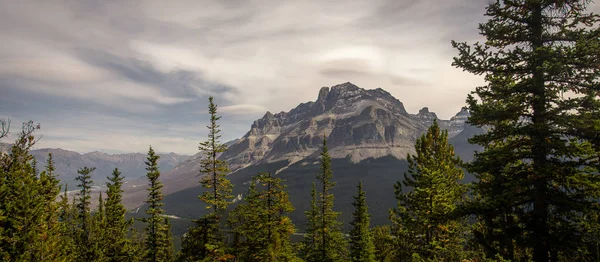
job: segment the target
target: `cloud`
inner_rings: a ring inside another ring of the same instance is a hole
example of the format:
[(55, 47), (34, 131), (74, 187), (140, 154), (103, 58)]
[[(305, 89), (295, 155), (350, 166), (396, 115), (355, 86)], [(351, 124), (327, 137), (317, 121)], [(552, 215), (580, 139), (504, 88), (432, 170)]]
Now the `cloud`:
[(235, 105), (223, 106), (219, 108), (219, 112), (226, 114), (240, 115), (257, 114), (265, 113), (267, 110), (267, 108), (262, 106), (249, 104), (237, 104), (239, 105)]
[[(425, 0), (318, 1), (230, 0), (182, 0), (166, 3), (160, 0), (88, 1), (23, 1), (3, 1), (0, 11), (0, 29), (3, 34), (3, 46), (0, 50), (0, 113), (14, 118), (14, 123), (31, 119), (42, 123), (45, 135), (43, 146), (59, 146), (74, 150), (111, 149), (145, 152), (147, 144), (155, 140), (168, 151), (195, 152), (197, 140), (201, 139), (207, 119), (201, 116), (206, 110), (207, 96), (214, 96), (224, 117), (222, 123), (225, 140), (236, 138), (246, 133), (253, 120), (268, 111), (287, 111), (300, 103), (316, 99), (319, 88), (349, 81), (368, 89), (381, 87), (402, 101), (410, 113), (426, 106), (443, 118), (449, 118), (465, 104), (466, 95), (483, 81), (481, 77), (473, 76), (451, 66), (453, 56), (457, 55), (449, 40), (470, 41), (482, 40), (476, 25), (486, 19), (483, 15), (488, 0), (459, 0), (447, 1)], [(598, 3), (590, 7), (598, 12)], [(78, 142), (68, 143), (71, 137)]]

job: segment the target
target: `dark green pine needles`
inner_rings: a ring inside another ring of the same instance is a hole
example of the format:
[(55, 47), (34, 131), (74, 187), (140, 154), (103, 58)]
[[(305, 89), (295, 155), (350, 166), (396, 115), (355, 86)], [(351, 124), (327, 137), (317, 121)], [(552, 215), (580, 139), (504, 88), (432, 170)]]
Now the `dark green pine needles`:
[(468, 209), (477, 215), (481, 230), (477, 234), (477, 241), (483, 246), (490, 257), (496, 254), (511, 260), (556, 261), (563, 260), (592, 260), (598, 257), (597, 240), (588, 232), (589, 225), (596, 223), (591, 219), (599, 209), (600, 183), (598, 175), (598, 152), (600, 76), (600, 16), (585, 11), (592, 1), (518, 0), (504, 1), (490, 3), (485, 14), (490, 19), (478, 27), (486, 40), (483, 44), (452, 43), (459, 53), (453, 65), (473, 74), (485, 76), (486, 84), (475, 89), (467, 99), (471, 116), (469, 120), (474, 126), (485, 127), (488, 131), (469, 140), (486, 148), (477, 154), (469, 169), (479, 180), (474, 189), (475, 199)]
[(147, 203), (148, 207), (145, 213), (149, 216), (143, 220), (146, 224), (145, 233), (145, 247), (146, 249), (145, 260), (153, 262), (173, 261), (173, 249), (170, 237), (170, 226), (165, 220), (162, 200), (164, 196), (161, 190), (163, 185), (159, 180), (160, 174), (158, 166), (158, 161), (159, 157), (155, 152), (151, 146), (148, 152), (146, 164), (147, 176), (149, 183)]
[(354, 198), (353, 205), (355, 209), (353, 213), (353, 218), (351, 222), (352, 228), (349, 235), (350, 253), (350, 260), (357, 262), (375, 262), (375, 247), (373, 241), (372, 233), (370, 229), (370, 217), (366, 200), (366, 194), (363, 190), (362, 182), (359, 182), (357, 195)]
[[(460, 255), (463, 243), (462, 234), (463, 225), (461, 220), (450, 219), (453, 213), (462, 200), (466, 187), (459, 182), (463, 177), (463, 172), (458, 165), (462, 162), (454, 154), (453, 147), (448, 144), (448, 136), (447, 131), (442, 131), (435, 120), (427, 133), (418, 138), (415, 144), (416, 155), (407, 155), (409, 166), (408, 173), (404, 173), (404, 181), (395, 184), (395, 190), (398, 206), (392, 213), (392, 220), (398, 245), (398, 255), (400, 259), (410, 259), (416, 255), (425, 259), (461, 261)], [(403, 190), (406, 186), (408, 190)]]

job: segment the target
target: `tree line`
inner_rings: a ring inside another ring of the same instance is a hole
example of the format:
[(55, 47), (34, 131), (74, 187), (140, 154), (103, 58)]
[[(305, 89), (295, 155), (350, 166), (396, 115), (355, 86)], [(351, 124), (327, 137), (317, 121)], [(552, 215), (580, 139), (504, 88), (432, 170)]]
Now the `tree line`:
[[(65, 185), (63, 196), (50, 154), (42, 172), (29, 152), (37, 140), (33, 134), (39, 127), (30, 122), (24, 124), (9, 152), (0, 156), (0, 259), (6, 261), (430, 261), (600, 261), (600, 32), (598, 15), (584, 12), (590, 1), (522, 0), (493, 1), (486, 9), (487, 21), (478, 28), (487, 41), (473, 44), (452, 42), (459, 54), (452, 65), (474, 74), (484, 76), (486, 83), (468, 95), (469, 123), (487, 131), (468, 140), (483, 147), (468, 164), (461, 161), (448, 141), (448, 134), (435, 121), (415, 143), (415, 153), (407, 155), (409, 169), (393, 187), (398, 206), (389, 210), (390, 225), (371, 227), (366, 193), (359, 182), (356, 189), (350, 232), (343, 232), (331, 191), (336, 186), (325, 136), (321, 147), (320, 170), (306, 196), (311, 198), (302, 241), (291, 241), (296, 227), (288, 216), (293, 210), (284, 181), (274, 173), (259, 173), (254, 176), (242, 201), (233, 207), (232, 184), (227, 177), (230, 172), (226, 162), (218, 157), (227, 149), (220, 141), (219, 117), (213, 98), (209, 98), (208, 139), (199, 145), (202, 177), (199, 182), (205, 189), (198, 197), (208, 214), (196, 219), (182, 239), (182, 249), (176, 254), (168, 218), (163, 209), (160, 175), (157, 164), (158, 157), (150, 146), (147, 157), (148, 199), (143, 232), (135, 231), (122, 203), (123, 179), (117, 168), (110, 176), (106, 192), (100, 193), (98, 208), (92, 212), (90, 204), (93, 166), (79, 169), (77, 198), (70, 202)], [(466, 171), (478, 179), (468, 184), (461, 183)], [(3, 121), (0, 138), (6, 136), (10, 122)]]

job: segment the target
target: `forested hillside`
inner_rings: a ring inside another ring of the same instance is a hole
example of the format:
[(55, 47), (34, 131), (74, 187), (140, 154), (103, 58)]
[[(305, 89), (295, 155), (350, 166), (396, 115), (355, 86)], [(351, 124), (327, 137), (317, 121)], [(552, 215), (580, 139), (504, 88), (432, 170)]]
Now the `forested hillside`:
[[(169, 172), (174, 177), (163, 177), (161, 157), (150, 144), (144, 159), (144, 206), (132, 213), (124, 207), (125, 171), (115, 166), (106, 177), (102, 191), (92, 191), (100, 167), (84, 164), (77, 168), (76, 184), (61, 185), (53, 151), (39, 162), (33, 152), (43, 125), (30, 121), (16, 127), (7, 119), (0, 120), (0, 142), (11, 143), (0, 152), (0, 261), (323, 261), (600, 261), (600, 16), (585, 11), (589, 1), (505, 0), (490, 3), (484, 13), (488, 20), (478, 27), (486, 42), (471, 43), (451, 41), (457, 53), (451, 65), (473, 74), (485, 76), (485, 84), (466, 95), (467, 107), (449, 121), (440, 120), (425, 108), (416, 115), (407, 114), (401, 102), (382, 89), (365, 90), (348, 83), (322, 89), (316, 102), (303, 104), (288, 113), (269, 114), (254, 123), (245, 137), (225, 145), (218, 97), (209, 96), (205, 124), (208, 134), (198, 145), (199, 156), (183, 163), (198, 169), (195, 174)], [(165, 196), (168, 179), (180, 179), (188, 188)], [(471, 150), (478, 150), (470, 159), (460, 159)], [(77, 190), (75, 198), (67, 197), (70, 190)], [(9, 133), (14, 141), (6, 141)]]

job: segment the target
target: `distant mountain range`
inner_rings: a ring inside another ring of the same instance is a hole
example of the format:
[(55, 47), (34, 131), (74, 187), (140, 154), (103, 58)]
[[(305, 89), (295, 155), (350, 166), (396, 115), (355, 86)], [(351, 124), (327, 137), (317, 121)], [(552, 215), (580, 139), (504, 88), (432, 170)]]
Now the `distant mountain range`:
[[(288, 112), (267, 113), (261, 118), (256, 120), (243, 137), (227, 143), (229, 150), (219, 157), (226, 160), (233, 172), (229, 177), (235, 186), (234, 191), (238, 198), (242, 197), (252, 176), (261, 171), (271, 171), (286, 180), (291, 200), (297, 210), (291, 215), (294, 221), (301, 229), (304, 224), (304, 211), (308, 206), (310, 187), (319, 171), (319, 156), (323, 138), (327, 138), (330, 153), (333, 159), (334, 180), (337, 184), (334, 190), (336, 209), (342, 212), (342, 220), (349, 221), (352, 209), (351, 202), (359, 181), (363, 181), (374, 224), (387, 223), (388, 209), (395, 206), (393, 183), (402, 179), (407, 169), (406, 155), (414, 152), (414, 141), (436, 120), (443, 129), (447, 130), (456, 153), (464, 160), (468, 161), (472, 159), (474, 151), (480, 148), (467, 142), (469, 138), (484, 131), (465, 123), (470, 113), (463, 107), (456, 115), (448, 120), (440, 119), (426, 107), (415, 114), (408, 113), (401, 102), (383, 89), (365, 90), (348, 82), (331, 87), (322, 87), (316, 100), (300, 104)], [(44, 163), (48, 152), (53, 153), (60, 179), (70, 184), (76, 174), (76, 170), (84, 166), (98, 167), (92, 177), (98, 186), (117, 166), (128, 179), (124, 187), (124, 202), (129, 209), (136, 209), (142, 206), (147, 195), (145, 173), (145, 155), (140, 153), (111, 155), (97, 152), (82, 154), (61, 149), (41, 149), (31, 152), (40, 163)], [(199, 162), (202, 155), (186, 156), (172, 153), (160, 155), (161, 179), (164, 183), (165, 207), (168, 214), (184, 218), (191, 218), (201, 216), (205, 211), (197, 197), (203, 190), (198, 183), (201, 178)], [(468, 175), (465, 180), (473, 179)]]
[[(68, 183), (73, 190), (75, 186), (74, 180), (77, 175), (77, 170), (85, 166), (90, 167), (96, 167), (96, 169), (91, 175), (95, 185), (102, 185), (111, 174), (114, 168), (118, 168), (124, 177), (129, 180), (136, 179), (145, 176), (146, 172), (145, 167), (146, 155), (141, 153), (115, 154), (108, 154), (100, 152), (92, 152), (83, 154), (58, 148), (44, 148), (32, 150), (31, 153), (37, 160), (39, 169), (43, 171), (49, 152), (53, 155), (57, 174), (62, 183)], [(161, 172), (167, 172), (173, 170), (175, 166), (191, 158), (191, 156), (171, 153), (167, 154), (159, 154), (160, 157), (159, 162)], [(11, 145), (6, 143), (0, 143), (0, 152), (7, 152)]]
[[(484, 131), (466, 123), (469, 113), (464, 107), (450, 120), (441, 120), (425, 107), (416, 114), (408, 113), (401, 102), (383, 89), (364, 90), (348, 82), (331, 87), (322, 87), (316, 101), (304, 103), (289, 111), (275, 114), (268, 112), (260, 119), (256, 120), (245, 135), (230, 145), (228, 151), (221, 156), (230, 166), (234, 172), (229, 176), (235, 186), (234, 193), (242, 197), (252, 176), (261, 171), (275, 172), (286, 181), (292, 202), (296, 208), (291, 218), (302, 228), (304, 221), (303, 211), (308, 207), (310, 186), (319, 171), (318, 157), (321, 150), (323, 137), (327, 138), (329, 150), (333, 160), (334, 179), (337, 183), (334, 192), (336, 196), (336, 206), (342, 213), (342, 219), (348, 221), (351, 213), (352, 196), (359, 181), (363, 181), (375, 224), (386, 223), (389, 209), (395, 206), (393, 183), (402, 179), (407, 169), (406, 155), (414, 152), (414, 141), (429, 128), (434, 119), (449, 133), (450, 143), (454, 145), (456, 153), (464, 160), (469, 161), (478, 147), (468, 143), (466, 139)], [(204, 190), (197, 184), (200, 179), (198, 159), (192, 158), (181, 163), (163, 177), (168, 192), (165, 200), (167, 212), (180, 217), (199, 217), (204, 211), (196, 196)], [(472, 180), (468, 175), (464, 180)]]

